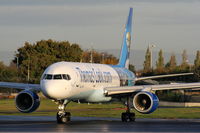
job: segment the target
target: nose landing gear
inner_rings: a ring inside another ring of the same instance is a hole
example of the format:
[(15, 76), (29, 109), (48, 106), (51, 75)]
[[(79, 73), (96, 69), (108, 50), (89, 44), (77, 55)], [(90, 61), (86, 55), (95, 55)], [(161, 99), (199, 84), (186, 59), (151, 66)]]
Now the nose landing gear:
[(65, 100), (61, 100), (63, 101), (59, 101), (58, 111), (59, 110), (57, 113), (57, 117), (56, 115), (57, 121), (58, 124), (68, 123), (70, 121), (71, 117), (71, 116), (70, 112), (66, 112), (65, 109), (66, 105), (71, 101)]
[(61, 124), (64, 123), (68, 123), (69, 122), (71, 118), (70, 119), (71, 115), (70, 112), (66, 112), (61, 114), (60, 115), (58, 111), (57, 116), (57, 123)]

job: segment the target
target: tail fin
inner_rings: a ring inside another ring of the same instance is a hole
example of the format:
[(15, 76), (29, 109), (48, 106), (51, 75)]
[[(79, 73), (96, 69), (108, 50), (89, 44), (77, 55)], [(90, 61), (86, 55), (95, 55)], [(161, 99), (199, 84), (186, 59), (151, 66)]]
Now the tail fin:
[(119, 64), (117, 64), (121, 67), (124, 67), (128, 69), (129, 67), (129, 56), (130, 50), (131, 40), (131, 36), (132, 20), (133, 8), (130, 8), (128, 19), (126, 25), (125, 31), (123, 37), (123, 42), (122, 46), (121, 51), (119, 62)]

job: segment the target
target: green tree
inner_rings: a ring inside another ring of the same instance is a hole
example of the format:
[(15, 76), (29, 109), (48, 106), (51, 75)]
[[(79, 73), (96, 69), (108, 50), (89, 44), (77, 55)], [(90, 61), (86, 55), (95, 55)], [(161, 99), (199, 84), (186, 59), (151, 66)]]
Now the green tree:
[(200, 81), (200, 52), (198, 49), (196, 56), (196, 57), (194, 61), (194, 67), (195, 79), (196, 81)]
[(16, 66), (11, 65), (9, 66), (4, 65), (4, 63), (2, 62), (0, 62), (0, 81), (18, 81), (17, 76), (17, 70)]
[(67, 41), (60, 41), (62, 42), (55, 41), (48, 39), (50, 40), (42, 40), (32, 44), (27, 42), (25, 42), (24, 46), (18, 49), (17, 51), (18, 51), (13, 62), (16, 63), (18, 57), (19, 61), (19, 76), (25, 81), (27, 81), (28, 69), (30, 73), (29, 72), (31, 82), (39, 82), (40, 77), (45, 69), (51, 64), (56, 62), (63, 61), (68, 61), (79, 62), (81, 58), (82, 52), (82, 50), (78, 44), (71, 44)]
[(90, 51), (92, 50), (87, 50), (83, 52), (82, 55), (82, 60), (81, 58), (82, 62), (87, 62), (87, 63), (91, 62), (91, 58), (92, 58), (92, 62), (95, 63), (100, 63), (101, 61), (101, 54), (98, 52), (94, 50)]
[(200, 51), (198, 49), (194, 63), (194, 67), (196, 68), (200, 67)]
[(182, 62), (180, 67), (182, 68), (180, 69), (188, 69), (189, 67), (188, 60), (188, 56), (186, 50), (184, 50), (182, 54)]
[(170, 69), (170, 70), (174, 70), (177, 66), (176, 57), (174, 53), (172, 53), (172, 54), (169, 61), (166, 65), (166, 67)]
[(151, 71), (151, 54), (149, 46), (146, 51), (144, 64), (143, 65), (144, 69), (143, 67), (144, 72), (148, 72)]
[(0, 79), (1, 81), (4, 80), (5, 67), (6, 66), (2, 63), (4, 62), (0, 62)]
[(156, 63), (156, 68), (158, 72), (159, 70), (159, 73), (163, 71), (164, 67), (164, 60), (162, 48), (159, 52), (158, 57), (158, 59)]
[[(0, 81), (13, 82), (20, 82), (19, 77), (18, 79), (17, 69), (16, 65), (12, 63), (11, 62), (10, 66), (6, 66), (3, 62), (0, 62)], [(1, 87), (0, 92), (5, 93), (17, 92), (16, 88), (15, 90), (11, 88), (2, 88)]]
[(106, 64), (110, 64), (114, 65), (118, 64), (118, 59), (114, 56), (111, 54), (109, 54), (105, 52), (103, 53), (101, 53), (101, 59), (102, 59), (100, 63)]
[(134, 73), (136, 73), (135, 66), (131, 64), (129, 64), (129, 70), (133, 72)]
[(92, 52), (89, 50), (87, 50), (82, 53), (82, 57), (81, 61), (84, 62), (91, 62), (91, 53), (92, 55), (92, 59), (93, 57), (92, 62), (94, 63), (109, 64), (110, 64), (114, 65), (118, 63), (118, 59), (112, 55), (105, 52), (103, 52), (101, 53), (94, 50), (92, 50)]

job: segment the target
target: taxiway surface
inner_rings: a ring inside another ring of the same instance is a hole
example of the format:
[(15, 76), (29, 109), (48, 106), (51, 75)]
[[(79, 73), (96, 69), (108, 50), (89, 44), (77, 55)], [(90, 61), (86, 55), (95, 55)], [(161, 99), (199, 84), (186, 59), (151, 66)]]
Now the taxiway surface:
[(43, 116), (0, 116), (0, 132), (138, 132), (148, 132), (148, 133), (152, 132), (157, 133), (162, 132), (166, 133), (169, 132), (200, 132), (200, 119), (179, 119), (175, 120), (167, 119), (137, 119), (136, 122), (121, 122), (120, 119), (114, 118), (106, 118), (84, 117), (72, 117), (72, 121), (67, 124), (57, 124), (56, 121), (55, 117)]

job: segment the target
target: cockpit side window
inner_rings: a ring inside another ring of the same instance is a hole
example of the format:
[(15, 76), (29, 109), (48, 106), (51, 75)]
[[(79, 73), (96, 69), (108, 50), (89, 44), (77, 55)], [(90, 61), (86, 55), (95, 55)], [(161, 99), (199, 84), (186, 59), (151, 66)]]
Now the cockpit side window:
[(66, 74), (62, 74), (63, 79), (67, 80), (71, 80), (71, 79), (70, 75)]
[(47, 80), (52, 79), (53, 75), (49, 74), (46, 74), (46, 75), (45, 79), (49, 79)]
[(54, 75), (53, 78), (54, 79), (62, 79), (62, 78), (61, 74), (56, 74), (58, 75)]
[(42, 78), (43, 79), (45, 79), (47, 75), (48, 74), (44, 74)]
[(69, 76), (67, 73), (68, 80), (71, 80), (70, 74)]

